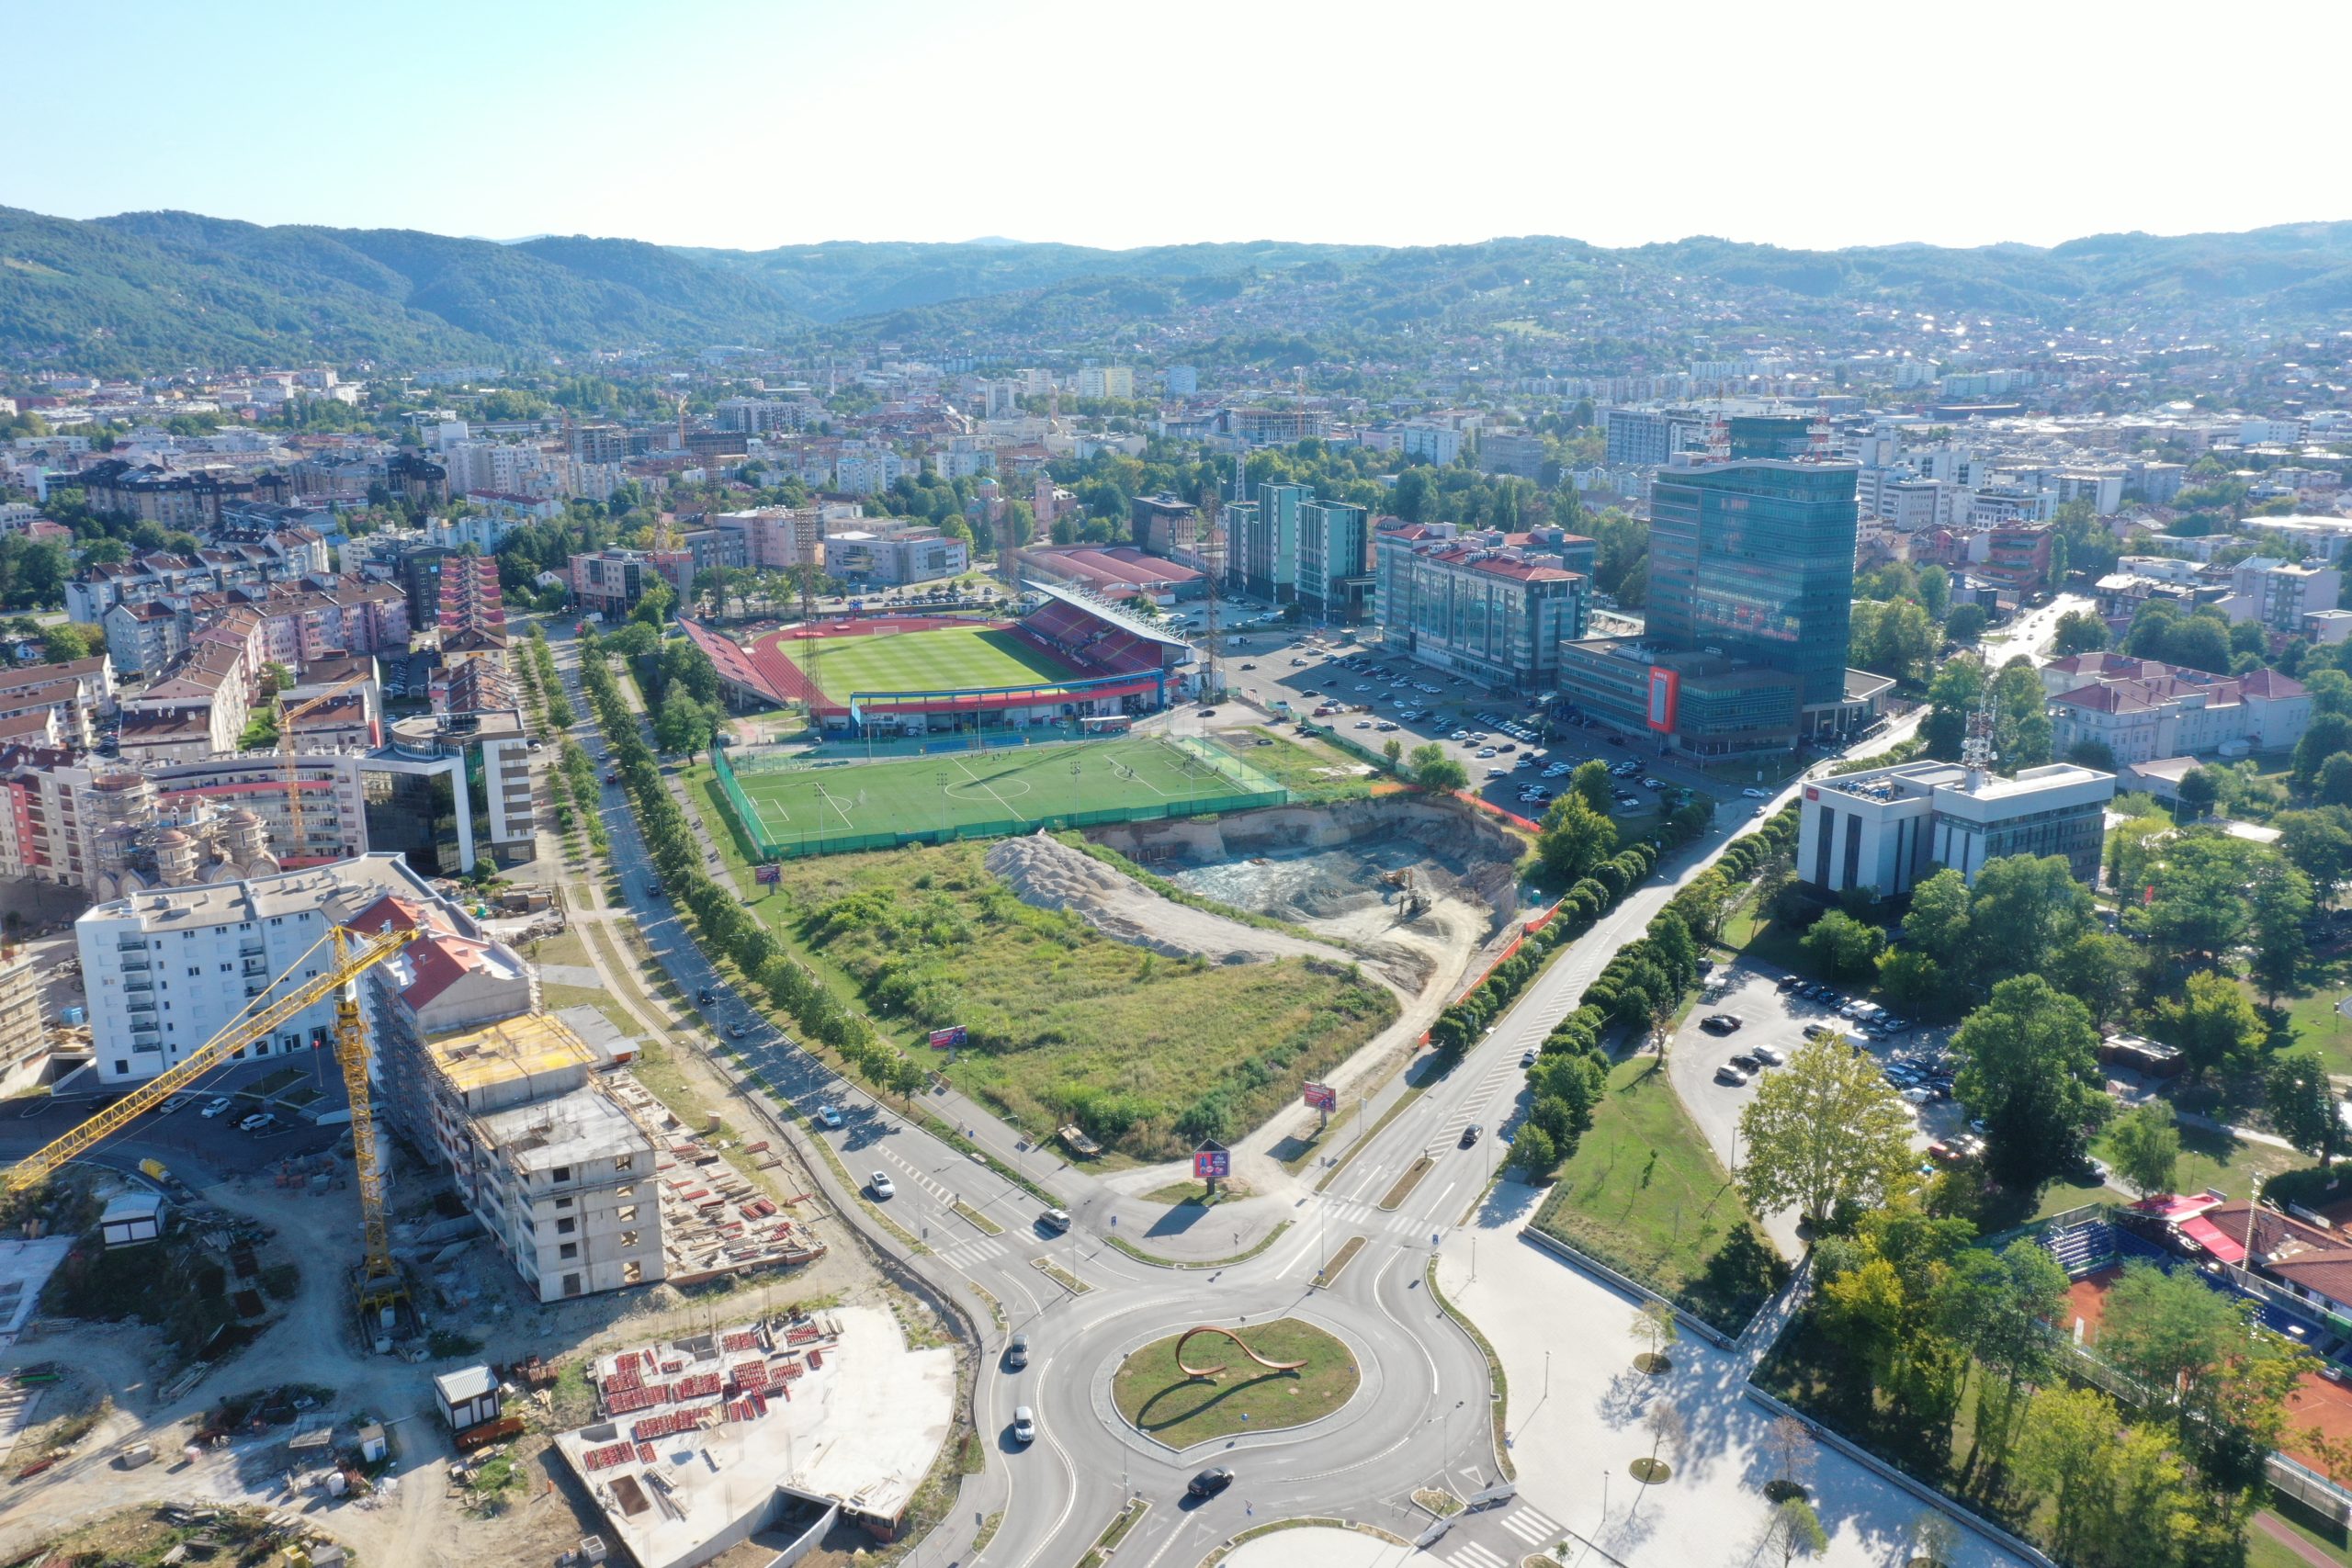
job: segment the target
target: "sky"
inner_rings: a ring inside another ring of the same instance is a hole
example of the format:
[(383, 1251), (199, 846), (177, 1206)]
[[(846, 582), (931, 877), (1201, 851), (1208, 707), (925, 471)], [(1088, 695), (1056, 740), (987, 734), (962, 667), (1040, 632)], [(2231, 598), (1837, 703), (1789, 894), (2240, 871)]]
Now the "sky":
[(2178, 0), (1831, 4), (1552, 0), (1406, 5), (1204, 0), (404, 0), (401, 5), (119, 0), (103, 7), (0, 0), (10, 112), (0, 151), (0, 204), (74, 218), (165, 208), (263, 222), (412, 228), (508, 240), (551, 231), (752, 250), (831, 240), (959, 241), (989, 234), (1112, 247), (1265, 239), (1419, 245), (1545, 232), (1615, 246), (1704, 234), (1786, 245), (2036, 243), (2126, 229), (2173, 233), (2352, 217), (2338, 98), (2324, 74), (2352, 43), (2352, 5), (2287, 0), (2256, 7), (2245, 28)]

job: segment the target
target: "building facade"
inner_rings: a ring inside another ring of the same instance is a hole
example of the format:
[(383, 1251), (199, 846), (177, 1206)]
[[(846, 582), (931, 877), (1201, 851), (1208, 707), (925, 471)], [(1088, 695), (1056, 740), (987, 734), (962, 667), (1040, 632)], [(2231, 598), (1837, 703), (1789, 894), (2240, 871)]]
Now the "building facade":
[(1517, 546), (1494, 534), (1462, 536), (1442, 524), (1385, 529), (1377, 536), (1374, 604), (1385, 648), (1426, 665), (1469, 678), (1482, 685), (1529, 694), (1551, 692), (1557, 682), (1560, 643), (1581, 637), (1589, 614), (1589, 570), (1570, 569), (1570, 558), (1589, 562), (1592, 541), (1560, 534), (1550, 546), (1524, 535)]
[(1822, 779), (1804, 789), (1796, 865), (1799, 879), (1826, 895), (1862, 887), (1881, 897), (1901, 897), (1939, 866), (1956, 870), (1972, 884), (1986, 861), (2016, 855), (2064, 855), (2076, 879), (2095, 885), (2102, 860), (2105, 810), (2116, 789), (2115, 775), (2067, 763), (2028, 769), (2008, 779), (1953, 763), (1926, 761)]

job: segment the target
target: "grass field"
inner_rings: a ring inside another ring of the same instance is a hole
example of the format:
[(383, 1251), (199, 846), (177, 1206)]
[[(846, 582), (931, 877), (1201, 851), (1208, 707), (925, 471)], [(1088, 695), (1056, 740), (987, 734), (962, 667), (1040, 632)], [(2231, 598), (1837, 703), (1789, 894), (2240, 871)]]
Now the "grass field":
[(786, 638), (779, 649), (805, 675), (812, 671), (827, 697), (844, 704), (855, 691), (940, 690), (1009, 686), (1071, 679), (1072, 672), (1008, 632), (974, 626), (806, 640)]
[(788, 852), (879, 835), (927, 833), (984, 824), (1029, 825), (1081, 813), (1174, 806), (1249, 793), (1250, 788), (1159, 739), (1129, 739), (944, 752), (915, 758), (738, 774), (767, 840)]
[(1786, 1273), (1786, 1267), (1751, 1223), (1738, 1194), (1680, 1103), (1657, 1057), (1641, 1056), (1615, 1065), (1595, 1118), (1536, 1216), (1535, 1225), (1648, 1285), (1725, 1332), (1737, 1333)]
[(944, 1070), (958, 1088), (1000, 1110), (1039, 1141), (1072, 1120), (1119, 1152), (1145, 1159), (1173, 1157), (1206, 1136), (1233, 1136), (1297, 1098), (1300, 1081), (1329, 1070), (1397, 1016), (1394, 995), (1368, 977), (1333, 965), (1295, 959), (1227, 965), (1171, 959), (1111, 941), (1073, 916), (1025, 906), (983, 863), (989, 845), (978, 841), (784, 862), (774, 897), (753, 900), (752, 910), (855, 988), (883, 1030), (900, 1039), (936, 1025), (964, 1023), (973, 1043)]
[(1173, 1449), (1243, 1433), (1281, 1429), (1315, 1420), (1344, 1405), (1360, 1384), (1360, 1375), (1348, 1347), (1331, 1335), (1298, 1320), (1286, 1318), (1238, 1329), (1250, 1348), (1270, 1360), (1307, 1362), (1296, 1371), (1274, 1371), (1255, 1364), (1240, 1348), (1218, 1335), (1201, 1335), (1185, 1347), (1185, 1359), (1196, 1367), (1224, 1364), (1227, 1370), (1207, 1380), (1187, 1377), (1174, 1356), (1178, 1335), (1162, 1338), (1132, 1353), (1114, 1373), (1113, 1398), (1123, 1418)]

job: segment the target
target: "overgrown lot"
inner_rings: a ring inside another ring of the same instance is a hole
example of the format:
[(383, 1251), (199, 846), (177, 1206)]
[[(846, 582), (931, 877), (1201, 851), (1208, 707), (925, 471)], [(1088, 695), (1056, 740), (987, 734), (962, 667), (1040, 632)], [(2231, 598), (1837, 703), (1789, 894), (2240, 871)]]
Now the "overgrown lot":
[(1387, 990), (1351, 968), (1297, 960), (1227, 966), (1153, 955), (1104, 938), (1074, 916), (1026, 907), (982, 863), (989, 845), (969, 843), (785, 863), (775, 923), (851, 978), (879, 1021), (933, 1027), (962, 1023), (970, 1035), (948, 1076), (1038, 1135), (1069, 1120), (1136, 1157), (1173, 1157), (1204, 1137), (1229, 1137), (1256, 1123), (1396, 1018), (1396, 1002)]

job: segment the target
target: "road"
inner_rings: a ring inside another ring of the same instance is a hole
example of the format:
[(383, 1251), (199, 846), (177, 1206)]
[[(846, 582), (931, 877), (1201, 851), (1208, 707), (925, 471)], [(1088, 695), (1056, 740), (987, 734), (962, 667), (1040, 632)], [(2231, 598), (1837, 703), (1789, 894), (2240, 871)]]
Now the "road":
[[(1424, 1522), (1407, 1502), (1414, 1487), (1439, 1483), (1465, 1494), (1498, 1481), (1484, 1357), (1429, 1298), (1422, 1275), (1436, 1247), (1472, 1219), (1493, 1179), (1502, 1128), (1523, 1108), (1522, 1052), (1536, 1046), (1616, 951), (1755, 818), (1725, 812), (1725, 825), (1678, 855), (1555, 959), (1464, 1059), (1376, 1132), (1329, 1187), (1221, 1208), (1175, 1211), (1118, 1196), (950, 1093), (929, 1095), (926, 1108), (1053, 1194), (1075, 1217), (1066, 1233), (1042, 1222), (1038, 1198), (833, 1072), (726, 990), (670, 907), (648, 894), (646, 875), (628, 874), (625, 895), (651, 951), (687, 997), (711, 987), (713, 1031), (739, 1025), (744, 1073), (714, 1050), (713, 1064), (734, 1077), (746, 1105), (793, 1141), (824, 1143), (862, 1187), (887, 1174), (896, 1195), (871, 1201), (812, 1160), (831, 1199), (875, 1246), (945, 1295), (971, 1307), (982, 1339), (974, 1419), (989, 1450), (985, 1473), (966, 1479), (956, 1510), (910, 1559), (919, 1568), (973, 1563), (1034, 1568), (1070, 1562), (1131, 1494), (1154, 1505), (1119, 1549), (1129, 1568), (1194, 1563), (1211, 1546), (1251, 1524), (1308, 1512), (1372, 1521), (1410, 1537)], [(1112, 1373), (1130, 1349), (1198, 1323), (1246, 1325), (1294, 1314), (1329, 1329), (1356, 1351), (1363, 1385), (1345, 1406), (1312, 1425), (1170, 1450), (1118, 1418), (1109, 1404)], [(623, 791), (608, 785), (604, 803), (616, 864), (648, 862)], [(1237, 1483), (1205, 1503), (1185, 1498), (1184, 1481), (1210, 1463), (1232, 1466)], [(1366, 1241), (1330, 1289), (1317, 1286), (1320, 1264), (1357, 1235)], [(1025, 1404), (1037, 1413), (1037, 1439), (1024, 1449), (1009, 1433), (1013, 1408)], [(1114, 1235), (1191, 1268), (1142, 1262), (1112, 1246)], [(1002, 1523), (983, 1552), (968, 1551), (979, 1519), (1001, 1512)], [(1003, 1349), (1014, 1332), (1029, 1337), (1029, 1365), (1009, 1369)], [(1391, 1189), (1424, 1156), (1429, 1168), (1390, 1208)], [(567, 684), (577, 686), (571, 643), (555, 643)], [(820, 1127), (812, 1113), (828, 1103), (843, 1112), (840, 1128)], [(1487, 1134), (1465, 1148), (1461, 1134), (1474, 1122)]]

